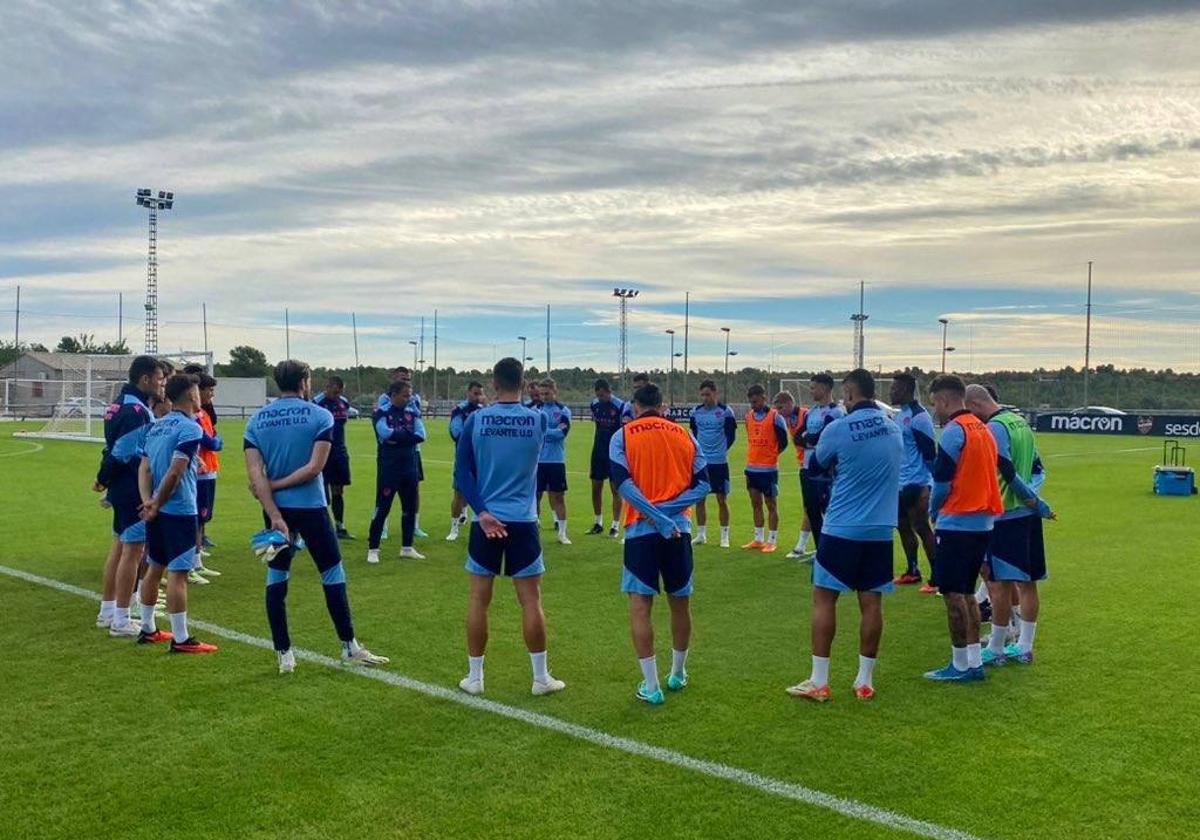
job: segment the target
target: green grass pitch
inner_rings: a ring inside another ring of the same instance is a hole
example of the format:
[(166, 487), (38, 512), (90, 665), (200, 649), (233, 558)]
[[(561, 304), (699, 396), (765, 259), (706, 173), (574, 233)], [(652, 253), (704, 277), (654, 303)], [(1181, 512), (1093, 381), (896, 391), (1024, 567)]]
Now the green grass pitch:
[[(658, 709), (632, 699), (639, 675), (628, 637), (618, 544), (583, 534), (591, 520), (586, 468), (592, 428), (581, 424), (569, 440), (571, 548), (547, 543), (544, 587), (552, 672), (569, 683), (562, 695), (533, 699), (512, 589), (501, 583), (493, 609), (487, 685), (489, 699), (987, 838), (1196, 837), (1200, 795), (1200, 670), (1194, 665), (1200, 597), (1200, 500), (1153, 497), (1149, 484), (1158, 441), (1042, 435), (1049, 476), (1045, 492), (1062, 519), (1047, 525), (1051, 580), (1045, 584), (1035, 666), (1002, 668), (981, 685), (930, 685), (920, 675), (949, 657), (942, 602), (907, 589), (887, 598), (875, 703), (857, 703), (849, 691), (856, 667), (856, 607), (844, 598), (831, 670), (835, 701), (820, 707), (789, 699), (782, 690), (808, 674), (809, 568), (775, 556), (698, 548), (690, 687)], [(92, 626), (95, 603), (0, 574), (0, 697), (4, 708), (0, 755), (0, 836), (9, 837), (817, 837), (907, 837), (903, 831), (307, 662), (282, 679), (269, 652), (222, 638), (213, 657), (177, 657), (110, 638)], [(381, 566), (364, 564), (374, 468), (369, 424), (349, 425), (356, 484), (348, 490), (349, 526), (361, 539), (343, 545), (357, 632), (365, 644), (392, 658), (391, 672), (453, 688), (464, 672), (465, 542), (446, 544), (451, 448), (443, 423), (431, 422), (423, 493), (424, 561), (399, 561), (397, 539), (386, 542)], [(90, 490), (98, 448), (74, 443), (14, 439), (0, 426), (0, 564), (92, 590), (97, 590), (110, 521)], [(246, 545), (260, 518), (245, 488), (237, 421), (219, 425), (230, 446), (223, 458), (210, 564), (225, 574), (211, 586), (190, 589), (190, 616), (255, 636), (269, 635), (262, 604), (264, 571)], [(314, 569), (303, 555), (292, 577), (290, 608), (295, 645), (330, 655), (337, 650)], [(782, 470), (782, 544), (794, 539), (799, 519), (798, 485), (789, 459)], [(750, 538), (749, 507), (740, 489), (734, 496), (734, 542)], [(670, 656), (664, 609), (658, 612), (660, 664)]]

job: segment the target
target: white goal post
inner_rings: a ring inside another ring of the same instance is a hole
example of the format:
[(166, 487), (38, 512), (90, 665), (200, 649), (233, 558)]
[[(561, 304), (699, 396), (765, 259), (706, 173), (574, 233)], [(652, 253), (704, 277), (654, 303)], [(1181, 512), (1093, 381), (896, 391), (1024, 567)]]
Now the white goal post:
[[(104, 416), (127, 381), (129, 366), (136, 354), (114, 355), (64, 354), (65, 361), (58, 379), (7, 379), (0, 382), (0, 414), (15, 419), (45, 419), (44, 425), (38, 430), (14, 432), (14, 437), (64, 440), (104, 444)], [(170, 362), (177, 370), (188, 364), (201, 364), (212, 374), (213, 353), (200, 351), (182, 351), (178, 353), (157, 354), (157, 358)]]

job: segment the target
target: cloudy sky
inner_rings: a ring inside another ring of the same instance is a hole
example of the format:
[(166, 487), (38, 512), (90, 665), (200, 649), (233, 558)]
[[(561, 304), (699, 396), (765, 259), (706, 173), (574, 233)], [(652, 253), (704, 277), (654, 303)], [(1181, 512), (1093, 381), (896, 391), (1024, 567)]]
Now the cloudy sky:
[(147, 220), (132, 198), (138, 186), (176, 190), (177, 205), (160, 223), (161, 348), (198, 347), (206, 302), (210, 343), (220, 356), (235, 343), (252, 343), (275, 359), (285, 354), (284, 309), (290, 310), (292, 355), (323, 363), (353, 362), (350, 312), (356, 313), (363, 363), (408, 361), (425, 315), (427, 359), (432, 359), (432, 318), (439, 311), (439, 362), (472, 367), (518, 351), (520, 334), (539, 363), (545, 355), (545, 304), (552, 304), (553, 364), (616, 367), (616, 285), (641, 290), (631, 310), (631, 365), (665, 366), (670, 327), (682, 331), (684, 292), (691, 291), (691, 365), (720, 366), (726, 325), (740, 361), (778, 368), (848, 367), (859, 280), (866, 280), (868, 366), (936, 365), (942, 343), (938, 317), (947, 317), (958, 370), (1082, 363), (1086, 262), (1095, 260), (1095, 362), (1200, 370), (1200, 2), (1006, 2), (610, 2), (218, 3), (34, 3), (6, 0), (0, 12), (0, 336), (11, 338), (16, 285), (21, 287), (22, 337), (52, 343), (69, 331), (116, 337), (118, 293), (124, 293), (125, 334), (140, 348)]

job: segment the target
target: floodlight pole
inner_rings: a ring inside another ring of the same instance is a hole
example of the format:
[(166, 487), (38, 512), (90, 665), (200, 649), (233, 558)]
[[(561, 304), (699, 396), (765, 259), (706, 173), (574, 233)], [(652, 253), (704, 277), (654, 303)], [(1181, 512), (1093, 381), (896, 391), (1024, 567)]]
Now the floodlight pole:
[(551, 307), (549, 303), (546, 306), (546, 375), (550, 377), (552, 368), (551, 365)]
[(360, 363), (357, 330), (356, 317), (356, 313), (351, 312), (352, 322), (352, 329), (356, 374), (356, 397), (362, 395), (361, 374), (362, 372)]
[(289, 310), (285, 307), (285, 357), (290, 360), (291, 359), (290, 346), (290, 317)]
[(432, 399), (438, 399), (438, 311), (435, 307), (433, 318), (433, 391)]
[(664, 331), (670, 336), (670, 358), (668, 378), (668, 405), (673, 406), (673, 386), (675, 359), (675, 329), (668, 329)]
[(685, 314), (683, 348), (683, 357), (682, 386), (681, 391), (685, 398), (688, 393), (687, 384), (687, 380), (689, 368), (688, 364), (690, 315), (690, 292), (685, 292)]
[(860, 303), (858, 313), (852, 315), (851, 319), (854, 323), (854, 368), (861, 368), (865, 367), (865, 343), (864, 339), (865, 327), (865, 322), (869, 317), (864, 312), (865, 282), (860, 280)]
[(941, 359), (941, 372), (943, 375), (946, 371), (947, 339), (948, 323), (949, 323), (948, 318), (939, 318), (938, 320), (943, 329)]
[(730, 328), (726, 327), (720, 327), (721, 331), (725, 333), (725, 351), (724, 374), (724, 380), (723, 393), (727, 403), (729, 399), (728, 387), (729, 389), (729, 369), (730, 347)]
[(150, 356), (158, 353), (158, 289), (157, 266), (157, 211), (173, 209), (174, 193), (159, 190), (156, 198), (149, 188), (140, 188), (136, 194), (136, 203), (148, 210), (148, 243), (147, 288), (145, 306), (146, 317), (145, 338), (145, 352)]
[(625, 380), (628, 366), (628, 301), (640, 294), (638, 290), (629, 288), (614, 288), (613, 295), (619, 299), (619, 352), (618, 379), (623, 392), (626, 384)]
[(516, 337), (521, 341), (522, 345), (522, 349), (521, 354), (522, 366), (527, 360), (527, 336), (521, 336)]
[(1085, 358), (1083, 374), (1083, 402), (1084, 406), (1090, 405), (1089, 393), (1090, 383), (1090, 341), (1092, 306), (1092, 273), (1093, 261), (1089, 260), (1088, 265), (1086, 309), (1085, 344)]

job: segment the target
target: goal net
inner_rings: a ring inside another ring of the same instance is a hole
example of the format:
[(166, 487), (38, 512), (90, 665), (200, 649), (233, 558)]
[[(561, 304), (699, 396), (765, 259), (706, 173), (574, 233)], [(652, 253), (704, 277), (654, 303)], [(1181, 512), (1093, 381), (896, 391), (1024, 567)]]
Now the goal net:
[[(104, 443), (104, 417), (128, 378), (128, 369), (135, 355), (64, 355), (59, 378), (29, 379), (7, 379), (0, 382), (0, 415), (19, 420), (45, 420), (40, 429), (13, 433), (17, 437), (67, 440), (98, 443)], [(212, 373), (212, 352), (183, 352), (156, 356), (180, 369), (187, 364), (200, 364)]]

